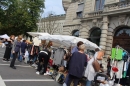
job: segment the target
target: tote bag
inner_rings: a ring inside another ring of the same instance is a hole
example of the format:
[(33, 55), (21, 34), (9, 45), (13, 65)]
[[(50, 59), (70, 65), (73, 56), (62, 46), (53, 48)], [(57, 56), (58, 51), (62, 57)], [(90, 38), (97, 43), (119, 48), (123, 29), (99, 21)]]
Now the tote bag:
[(92, 64), (95, 71), (95, 72), (99, 72), (100, 68), (100, 65), (96, 58), (94, 58), (94, 60)]

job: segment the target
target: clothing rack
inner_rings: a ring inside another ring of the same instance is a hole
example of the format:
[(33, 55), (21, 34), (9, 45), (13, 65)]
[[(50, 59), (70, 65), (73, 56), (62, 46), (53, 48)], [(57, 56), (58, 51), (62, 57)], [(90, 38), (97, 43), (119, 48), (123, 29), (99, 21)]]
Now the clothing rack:
[(116, 48), (119, 48), (126, 52), (129, 56), (130, 55), (126, 50), (118, 45), (117, 44)]
[[(118, 45), (114, 48), (121, 49), (127, 53), (128, 57), (130, 56), (130, 53), (126, 50)], [(120, 77), (117, 83), (120, 84), (121, 79)], [(126, 62), (130, 62), (130, 60), (129, 61), (128, 59), (130, 59), (130, 58), (129, 57), (127, 60)], [(115, 76), (115, 72), (113, 76), (115, 79), (116, 74)], [(127, 77), (126, 75), (125, 79)], [(115, 80), (116, 79), (112, 80), (115, 81)], [(116, 54), (117, 54), (117, 53), (116, 52)], [(125, 65), (125, 62), (124, 63)], [(123, 69), (124, 71), (124, 68)]]

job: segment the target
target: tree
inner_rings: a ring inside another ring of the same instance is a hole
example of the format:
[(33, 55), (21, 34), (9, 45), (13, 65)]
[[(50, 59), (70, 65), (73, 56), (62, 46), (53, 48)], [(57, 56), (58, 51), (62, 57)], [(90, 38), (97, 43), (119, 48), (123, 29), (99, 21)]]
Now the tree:
[(0, 11), (1, 12), (2, 12), (5, 14), (1, 16), (4, 17), (1, 21), (0, 19), (1, 24), (0, 27), (0, 34), (2, 34), (6, 33), (10, 35), (13, 34), (15, 35), (24, 34), (26, 35), (26, 32), (32, 31), (36, 31), (37, 30), (37, 26), (36, 24), (39, 18), (40, 14), (42, 8), (44, 8), (44, 0), (6, 0), (9, 2), (5, 2), (7, 5), (7, 9), (4, 10), (3, 8), (2, 11)]
[(50, 12), (49, 12), (47, 16), (48, 17), (44, 17), (39, 24), (39, 30), (43, 31), (44, 32), (48, 32), (46, 33), (52, 34), (57, 30), (59, 25), (58, 20), (55, 14), (54, 16), (54, 13)]
[(4, 10), (8, 9), (8, 5), (9, 1), (7, 0), (0, 0), (0, 28), (2, 28), (2, 22), (4, 22), (5, 16), (6, 18)]

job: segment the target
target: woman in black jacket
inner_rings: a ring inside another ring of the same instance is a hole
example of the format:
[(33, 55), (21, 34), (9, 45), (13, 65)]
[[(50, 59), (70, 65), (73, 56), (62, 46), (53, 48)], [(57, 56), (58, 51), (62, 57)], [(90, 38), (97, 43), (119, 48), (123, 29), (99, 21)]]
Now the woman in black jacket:
[(7, 38), (5, 42), (6, 46), (6, 47), (3, 59), (4, 62), (10, 61), (9, 58), (10, 60), (11, 52), (12, 48), (14, 39), (16, 37), (13, 35), (9, 37), (11, 38), (7, 40)]
[[(40, 51), (38, 59), (39, 60), (38, 67), (36, 74), (38, 74), (39, 76), (41, 69), (42, 71), (42, 66), (44, 69), (42, 73), (42, 74), (46, 75), (47, 66), (51, 55), (51, 52), (46, 48), (44, 49), (41, 51)], [(42, 63), (42, 64), (41, 65), (41, 63)]]

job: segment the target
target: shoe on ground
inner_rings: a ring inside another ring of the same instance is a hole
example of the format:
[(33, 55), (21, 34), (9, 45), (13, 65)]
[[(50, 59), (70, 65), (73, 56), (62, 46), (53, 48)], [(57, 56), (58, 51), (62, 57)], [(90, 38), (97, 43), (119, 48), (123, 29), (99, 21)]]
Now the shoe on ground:
[(46, 73), (44, 73), (44, 75), (49, 75)]
[(35, 66), (35, 64), (32, 64), (32, 66)]
[(7, 62), (10, 62), (10, 60), (7, 60)]
[(40, 74), (38, 70), (37, 72), (35, 73), (39, 75)]
[(2, 59), (5, 60), (5, 58)]
[(35, 63), (31, 65), (34, 67), (38, 67), (37, 66)]
[(37, 67), (34, 68), (37, 70)]
[(48, 73), (49, 76), (53, 74), (49, 73)]
[(33, 67), (37, 68), (39, 66), (37, 65)]
[(11, 67), (13, 66), (9, 66), (13, 69), (17, 69), (16, 68), (15, 66)]
[(51, 73), (50, 72), (46, 72), (47, 75), (51, 75)]
[(1, 61), (6, 62), (8, 61), (4, 59)]

